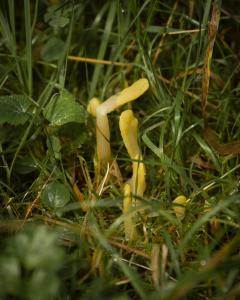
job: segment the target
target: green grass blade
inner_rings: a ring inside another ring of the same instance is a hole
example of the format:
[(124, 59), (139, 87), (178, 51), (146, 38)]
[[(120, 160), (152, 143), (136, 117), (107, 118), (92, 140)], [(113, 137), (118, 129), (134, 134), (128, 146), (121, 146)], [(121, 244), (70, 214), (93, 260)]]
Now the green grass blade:
[(27, 73), (26, 72), (27, 79), (27, 83), (28, 93), (31, 98), (32, 94), (33, 83), (32, 78), (32, 32), (31, 19), (30, 4), (29, 0), (24, 0), (24, 9), (25, 23), (26, 43), (26, 51), (25, 55), (26, 55)]
[[(105, 26), (102, 38), (97, 57), (97, 59), (104, 59), (109, 41), (110, 35), (112, 31), (113, 22), (114, 22), (116, 15), (116, 9), (117, 7), (116, 2), (115, 0), (110, 2), (110, 5), (108, 14), (106, 19)], [(95, 94), (96, 89), (98, 82), (101, 77), (101, 72), (103, 72), (103, 66), (101, 65), (97, 65), (95, 66), (90, 86), (90, 98), (92, 98)]]

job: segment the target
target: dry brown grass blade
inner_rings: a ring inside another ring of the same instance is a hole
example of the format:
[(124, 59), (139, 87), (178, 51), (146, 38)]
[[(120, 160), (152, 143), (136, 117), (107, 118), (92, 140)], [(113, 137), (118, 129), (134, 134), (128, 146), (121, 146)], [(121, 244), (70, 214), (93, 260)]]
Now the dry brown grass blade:
[(221, 155), (237, 154), (240, 153), (240, 141), (236, 141), (224, 144), (220, 143), (218, 138), (217, 135), (214, 130), (207, 126), (205, 126), (204, 131), (204, 137), (210, 146), (217, 152)]
[[(169, 79), (162, 77), (164, 76), (158, 75), (157, 74), (158, 79), (170, 86), (175, 87), (173, 88), (178, 89), (178, 87), (177, 86), (172, 84), (172, 80), (171, 82)], [(180, 88), (182, 91), (182, 92), (191, 97), (197, 100), (199, 99), (199, 96), (189, 91), (185, 91), (184, 89)]]
[[(190, 69), (186, 71), (182, 72), (181, 72), (173, 79), (178, 80), (191, 75), (194, 74), (202, 74), (203, 70), (204, 69), (200, 68), (198, 69)], [(210, 78), (215, 81), (218, 86), (223, 88), (225, 84), (225, 83), (218, 74), (216, 74), (211, 71), (210, 74)]]
[(193, 155), (195, 156), (190, 157), (190, 161), (195, 165), (197, 165), (195, 166), (200, 169), (204, 169), (215, 170), (216, 169), (214, 165), (214, 164), (209, 161), (206, 161), (199, 156), (197, 155)]
[(41, 197), (43, 191), (46, 187), (49, 182), (51, 176), (49, 176), (45, 181), (44, 183), (38, 192), (36, 197), (35, 198), (28, 207), (25, 215), (23, 224), (24, 226), (33, 209), (38, 203), (40, 201), (40, 197)]
[(85, 199), (84, 195), (80, 190), (77, 184), (75, 183), (74, 182), (73, 187), (74, 194), (79, 202), (80, 202), (82, 210), (84, 211), (82, 212), (86, 212), (88, 209), (87, 205), (84, 203)]
[(204, 62), (203, 72), (202, 89), (201, 101), (202, 111), (203, 116), (205, 125), (203, 134), (205, 139), (212, 148), (221, 155), (237, 154), (240, 153), (240, 141), (236, 141), (224, 144), (220, 143), (216, 132), (207, 125), (206, 110), (207, 100), (208, 96), (209, 86), (211, 71), (211, 62), (213, 50), (214, 45), (219, 23), (220, 17), (220, 8), (219, 1), (215, 0), (213, 4), (212, 13), (211, 19), (208, 25), (208, 44), (205, 55)]
[(205, 119), (205, 113), (208, 95), (210, 78), (211, 70), (211, 62), (213, 50), (214, 45), (218, 28), (220, 17), (220, 8), (218, 2), (218, 0), (215, 0), (213, 4), (212, 13), (211, 19), (208, 25), (208, 43), (204, 59), (203, 71), (202, 88), (201, 103), (203, 115)]
[(125, 250), (130, 253), (133, 253), (139, 256), (143, 257), (147, 259), (150, 259), (150, 256), (143, 251), (132, 247), (127, 244), (124, 244), (117, 241), (113, 239), (110, 239), (108, 240), (111, 245), (118, 248)]
[(159, 286), (159, 277), (160, 273), (159, 266), (159, 262), (160, 246), (158, 244), (154, 244), (152, 248), (151, 257), (151, 262), (152, 276), (152, 280), (155, 287), (156, 288), (160, 287)]

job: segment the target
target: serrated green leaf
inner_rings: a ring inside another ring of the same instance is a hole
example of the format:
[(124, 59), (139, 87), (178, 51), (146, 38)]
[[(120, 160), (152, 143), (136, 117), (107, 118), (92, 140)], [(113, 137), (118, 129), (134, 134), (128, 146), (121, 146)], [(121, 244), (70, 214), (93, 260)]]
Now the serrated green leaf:
[(82, 105), (79, 104), (75, 102), (73, 95), (66, 91), (64, 91), (61, 95), (57, 97), (52, 99), (49, 104), (45, 108), (43, 113), (45, 118), (54, 126), (59, 126), (72, 122), (80, 123), (84, 123), (86, 119), (86, 114), (85, 110)]
[(43, 192), (41, 197), (41, 201), (44, 206), (50, 209), (55, 210), (59, 208), (64, 207), (70, 200), (70, 193), (68, 189), (64, 184), (57, 182), (50, 182), (46, 187)]
[(31, 117), (31, 113), (28, 111), (31, 105), (31, 103), (27, 97), (23, 95), (8, 95), (6, 96), (0, 96), (0, 125), (7, 123), (14, 125), (24, 124)]

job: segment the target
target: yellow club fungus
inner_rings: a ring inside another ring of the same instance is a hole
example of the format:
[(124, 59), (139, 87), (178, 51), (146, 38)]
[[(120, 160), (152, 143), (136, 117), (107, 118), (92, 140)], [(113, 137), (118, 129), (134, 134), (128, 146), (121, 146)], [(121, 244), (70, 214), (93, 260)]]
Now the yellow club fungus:
[(133, 170), (133, 174), (131, 178), (128, 182), (131, 188), (131, 192), (137, 196), (142, 197), (144, 192), (146, 188), (145, 175), (145, 166), (143, 162), (141, 162), (142, 157), (138, 143), (138, 120), (134, 116), (132, 110), (127, 110), (121, 113), (119, 124), (120, 129), (122, 138), (129, 155), (133, 162), (132, 161)]
[(110, 161), (111, 157), (110, 139), (110, 135), (109, 124), (107, 115), (116, 109), (125, 104), (138, 98), (148, 89), (149, 85), (148, 80), (143, 78), (138, 80), (130, 86), (119, 93), (110, 97), (105, 101), (101, 103), (95, 98), (91, 100), (88, 106), (88, 112), (94, 116), (96, 116), (96, 126), (97, 148), (97, 158), (100, 163), (106, 163)]
[(185, 196), (181, 195), (181, 196), (176, 197), (173, 202), (173, 210), (176, 216), (179, 220), (183, 220), (185, 216), (187, 200)]
[[(137, 234), (136, 227), (134, 219), (134, 217), (130, 215), (127, 215), (124, 220), (124, 226), (125, 236), (126, 240), (131, 241), (132, 241), (136, 238)], [(124, 190), (123, 209), (123, 213), (125, 214), (129, 213), (129, 212), (132, 207), (132, 197), (131, 188), (129, 184), (127, 182), (124, 186)]]
[(145, 177), (146, 171), (145, 166), (143, 162), (141, 162), (142, 158), (141, 156), (137, 155), (134, 160), (133, 165), (133, 175), (131, 179), (130, 178), (130, 183), (132, 186), (132, 190), (134, 194), (142, 198), (146, 188), (146, 181)]
[(96, 117), (96, 111), (97, 107), (101, 104), (101, 101), (97, 98), (93, 97), (95, 98), (93, 98), (90, 100), (88, 105), (87, 108), (88, 113), (95, 117)]

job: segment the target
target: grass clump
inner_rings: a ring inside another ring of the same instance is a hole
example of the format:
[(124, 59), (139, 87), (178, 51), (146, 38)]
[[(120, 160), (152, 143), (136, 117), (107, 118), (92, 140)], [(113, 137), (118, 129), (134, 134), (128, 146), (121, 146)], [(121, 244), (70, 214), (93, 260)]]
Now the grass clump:
[[(239, 87), (238, 37), (240, 14), (234, 1), (174, 1), (32, 1), (26, 0), (22, 3), (9, 0), (0, 4), (1, 44), (0, 89), (0, 192), (1, 196), (0, 219), (1, 250), (0, 255), (0, 299), (238, 299), (239, 295), (239, 169), (239, 120), (238, 109)], [(90, 100), (96, 96), (101, 103), (115, 94), (116, 100), (122, 92), (140, 78), (146, 78), (150, 88), (136, 101), (118, 107), (108, 117), (111, 140), (111, 156), (100, 170), (96, 147), (96, 120), (86, 111)], [(134, 160), (129, 153), (131, 143), (125, 148), (118, 122), (125, 111), (130, 112), (135, 125), (129, 126), (135, 128), (128, 138), (134, 140), (138, 154)], [(134, 194), (137, 189), (138, 171), (141, 164), (146, 169), (143, 192)], [(126, 224), (133, 227), (126, 231)], [(127, 204), (123, 207), (124, 198)]]

